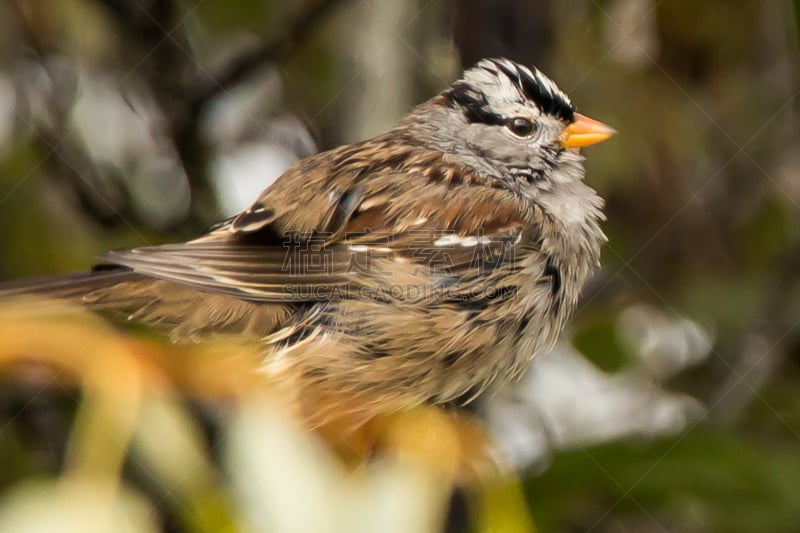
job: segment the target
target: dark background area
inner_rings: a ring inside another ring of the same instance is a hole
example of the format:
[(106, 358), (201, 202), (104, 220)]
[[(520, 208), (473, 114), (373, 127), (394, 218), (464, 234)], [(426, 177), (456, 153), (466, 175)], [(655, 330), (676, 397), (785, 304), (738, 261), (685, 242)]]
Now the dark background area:
[[(589, 285), (564, 343), (522, 386), (522, 410), (536, 413), (532, 448), (518, 453), (527, 513), (540, 531), (796, 531), (800, 526), (800, 203), (800, 86), (799, 1), (555, 0), (315, 0), (284, 2), (269, 0), (1, 0), (0, 19), (0, 280), (85, 269), (106, 249), (190, 239), (245, 205), (297, 158), (386, 130), (415, 104), (437, 93), (480, 57), (503, 56), (537, 66), (550, 75), (585, 114), (614, 126), (621, 133), (612, 141), (587, 150), (587, 180), (606, 200), (608, 244), (603, 253), (603, 269)], [(63, 401), (40, 388), (7, 384), (0, 396), (0, 454), (29, 466), (0, 476), (4, 486), (59, 465), (48, 443), (36, 445), (36, 424), (59, 425), (52, 406)]]

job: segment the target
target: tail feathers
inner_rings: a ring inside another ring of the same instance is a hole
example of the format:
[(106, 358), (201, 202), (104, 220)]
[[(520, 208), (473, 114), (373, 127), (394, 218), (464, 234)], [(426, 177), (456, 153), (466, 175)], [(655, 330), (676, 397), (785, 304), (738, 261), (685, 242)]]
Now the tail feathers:
[(58, 275), (24, 280), (7, 283), (0, 283), (0, 299), (11, 297), (30, 295), (63, 299), (79, 299), (95, 290), (138, 279), (140, 276), (125, 268), (120, 268), (97, 270), (89, 272)]
[(246, 334), (263, 338), (288, 325), (293, 315), (288, 306), (249, 302), (229, 295), (212, 293), (139, 274), (125, 267), (110, 267), (90, 272), (61, 275), (0, 284), (0, 304), (7, 298), (33, 296), (66, 300), (86, 306), (94, 311), (113, 313), (112, 318), (117, 318), (121, 312), (127, 319), (150, 326), (168, 330), (175, 341), (193, 342), (217, 333), (226, 334)]

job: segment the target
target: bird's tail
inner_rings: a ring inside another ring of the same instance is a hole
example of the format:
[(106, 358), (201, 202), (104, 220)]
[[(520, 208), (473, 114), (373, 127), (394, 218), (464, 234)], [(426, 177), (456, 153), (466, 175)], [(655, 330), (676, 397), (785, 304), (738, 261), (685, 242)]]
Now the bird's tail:
[(6, 283), (0, 283), (0, 300), (7, 298), (23, 296), (35, 296), (80, 301), (82, 297), (98, 289), (102, 289), (125, 282), (139, 279), (139, 276), (130, 270), (123, 267), (111, 267), (98, 269), (88, 272), (59, 275), (36, 278)]
[(104, 266), (90, 272), (53, 276), (4, 284), (0, 283), (0, 307), (5, 300), (24, 299), (56, 299), (85, 306), (94, 312), (111, 313), (112, 320), (122, 316), (142, 324), (168, 330), (173, 340), (184, 342), (195, 342), (199, 339), (217, 333), (245, 334), (262, 338), (286, 326), (291, 315), (284, 306), (259, 304), (223, 294), (214, 294), (172, 282), (142, 275), (122, 266)]

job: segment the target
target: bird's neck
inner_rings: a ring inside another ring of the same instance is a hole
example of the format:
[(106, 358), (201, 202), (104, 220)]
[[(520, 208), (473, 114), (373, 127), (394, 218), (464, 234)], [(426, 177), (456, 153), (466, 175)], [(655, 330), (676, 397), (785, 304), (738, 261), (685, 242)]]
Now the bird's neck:
[[(590, 275), (599, 267), (601, 246), (608, 240), (599, 225), (605, 218), (602, 212), (603, 201), (592, 188), (579, 179), (555, 176), (551, 178), (553, 186), (550, 190), (541, 192), (537, 199), (537, 203), (542, 208), (550, 222), (544, 229), (542, 251), (548, 255), (562, 274), (565, 306), (569, 310), (576, 304), (584, 284)], [(574, 163), (570, 161), (554, 172), (584, 172), (580, 160), (576, 159)]]

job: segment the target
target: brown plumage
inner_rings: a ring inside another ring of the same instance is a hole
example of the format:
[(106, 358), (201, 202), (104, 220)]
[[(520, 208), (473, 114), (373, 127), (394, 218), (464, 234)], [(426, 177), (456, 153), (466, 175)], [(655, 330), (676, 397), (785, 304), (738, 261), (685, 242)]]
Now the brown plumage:
[(0, 291), (6, 295), (35, 292), (76, 300), (97, 310), (122, 311), (129, 319), (168, 329), (176, 342), (194, 341), (213, 334), (244, 333), (258, 336), (265, 345), (264, 374), (289, 386), (308, 402), (316, 420), (344, 414), (364, 417), (430, 403), (467, 402), (493, 384), (517, 378), (534, 356), (553, 345), (577, 300), (583, 282), (599, 261), (601, 201), (583, 182), (582, 159), (576, 148), (610, 137), (611, 130), (577, 114), (568, 99), (542, 74), (505, 60), (485, 60), (445, 92), (418, 107), (393, 130), (372, 139), (309, 157), (290, 168), (246, 210), (197, 240), (186, 243), (110, 252), (103, 259), (109, 265), (91, 274), (18, 284)]

